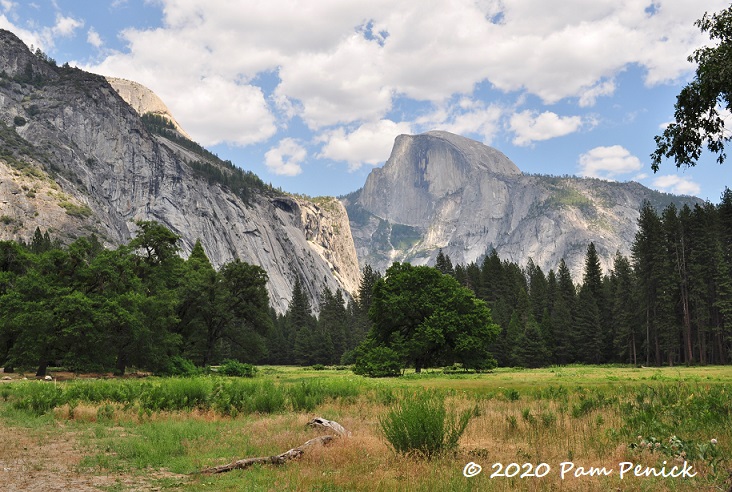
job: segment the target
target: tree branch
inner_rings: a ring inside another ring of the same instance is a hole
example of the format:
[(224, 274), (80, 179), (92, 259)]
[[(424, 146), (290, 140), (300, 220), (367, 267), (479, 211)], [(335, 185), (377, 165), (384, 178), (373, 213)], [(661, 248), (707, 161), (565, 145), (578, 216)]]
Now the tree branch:
[[(246, 469), (254, 465), (261, 464), (270, 464), (281, 465), (288, 461), (298, 458), (304, 454), (305, 450), (315, 445), (328, 445), (335, 437), (331, 435), (324, 435), (309, 440), (300, 446), (291, 449), (285, 452), (275, 456), (257, 457), (241, 459), (228, 464), (211, 467), (200, 471), (201, 474), (215, 474), (222, 473), (238, 469)], [(330, 429), (339, 436), (350, 436), (350, 433), (337, 422), (317, 417), (308, 422), (307, 426)]]

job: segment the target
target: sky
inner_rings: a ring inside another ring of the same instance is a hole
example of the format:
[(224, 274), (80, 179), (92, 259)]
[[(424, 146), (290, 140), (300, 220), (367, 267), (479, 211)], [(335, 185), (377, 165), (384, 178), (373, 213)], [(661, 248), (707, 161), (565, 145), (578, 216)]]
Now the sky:
[(136, 81), (154, 90), (193, 139), (213, 152), (285, 191), (313, 196), (346, 194), (362, 187), (371, 169), (385, 164), (396, 136), (442, 129), (480, 141), (502, 151), (525, 173), (588, 176), (617, 181), (637, 181), (655, 190), (696, 196), (717, 204), (725, 186), (732, 187), (732, 163), (720, 164), (707, 152), (695, 167), (678, 169), (668, 160), (653, 174), (650, 155), (655, 149), (654, 137), (672, 120), (677, 93), (693, 78), (695, 66), (686, 59), (694, 50), (711, 42), (693, 23), (705, 13), (727, 9), (729, 1), (709, 0), (208, 0), (0, 0), (0, 28), (8, 29), (61, 64), (66, 63), (97, 73)]

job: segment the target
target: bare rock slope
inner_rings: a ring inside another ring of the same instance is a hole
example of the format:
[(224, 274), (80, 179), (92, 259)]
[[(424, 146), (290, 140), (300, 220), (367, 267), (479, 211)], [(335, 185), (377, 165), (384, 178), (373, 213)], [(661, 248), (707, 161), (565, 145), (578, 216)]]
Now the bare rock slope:
[[(111, 246), (126, 242), (135, 234), (135, 220), (157, 220), (181, 236), (184, 254), (189, 253), (198, 238), (216, 267), (236, 258), (264, 267), (269, 276), (268, 288), (273, 305), (282, 312), (288, 305), (295, 277), (299, 277), (315, 304), (324, 286), (353, 293), (359, 282), (358, 265), (344, 207), (336, 200), (323, 200), (319, 203), (298, 199), (269, 188), (256, 177), (221, 161), (179, 134), (153, 130), (142, 122), (141, 113), (159, 104), (139, 85), (119, 92), (105, 78), (68, 67), (59, 67), (33, 54), (14, 34), (0, 29), (0, 191), (0, 239), (30, 239), (35, 227), (52, 228), (53, 234), (65, 241), (94, 232)], [(120, 95), (137, 102), (137, 111)]]
[(443, 131), (433, 131), (418, 135), (402, 135), (397, 137), (390, 157), (382, 169), (373, 169), (362, 189), (344, 198), (351, 220), (351, 226), (360, 261), (382, 271), (394, 261), (409, 261), (416, 264), (432, 264), (440, 247), (456, 263), (466, 264), (480, 259), (494, 248), (502, 258), (524, 265), (530, 258), (545, 271), (557, 266), (563, 257), (577, 280), (581, 280), (587, 246), (594, 241), (604, 268), (610, 266), (617, 250), (627, 255), (635, 234), (640, 207), (645, 199), (661, 209), (671, 202), (679, 204), (700, 202), (692, 197), (679, 197), (655, 192), (636, 183), (621, 183), (579, 178), (525, 175), (501, 152), (478, 142)]

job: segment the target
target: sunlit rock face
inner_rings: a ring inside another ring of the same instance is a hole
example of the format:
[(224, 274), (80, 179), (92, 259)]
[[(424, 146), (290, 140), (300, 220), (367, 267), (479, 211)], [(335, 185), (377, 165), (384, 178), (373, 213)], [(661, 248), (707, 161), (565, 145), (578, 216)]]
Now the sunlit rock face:
[(268, 189), (253, 189), (245, 196), (199, 174), (190, 163), (205, 160), (225, 173), (232, 172), (210, 157), (194, 151), (177, 141), (148, 131), (141, 119), (141, 111), (172, 117), (158, 97), (137, 83), (113, 81), (69, 67), (56, 67), (38, 58), (11, 32), (0, 30), (0, 140), (3, 150), (0, 161), (0, 239), (29, 239), (37, 226), (65, 242), (94, 233), (111, 248), (133, 238), (137, 220), (157, 220), (181, 236), (182, 253), (187, 256), (198, 239), (216, 268), (235, 258), (262, 266), (269, 275), (268, 289), (273, 305), (281, 312), (287, 308), (295, 278), (300, 278), (315, 307), (324, 287), (352, 292), (358, 287), (359, 270), (345, 208), (336, 199), (306, 200)]
[(645, 199), (661, 209), (669, 203), (698, 203), (697, 199), (667, 195), (650, 190), (637, 183), (621, 183), (585, 178), (526, 175), (500, 151), (475, 141), (443, 131), (433, 131), (422, 134), (397, 136), (390, 158), (382, 168), (373, 170), (362, 189), (344, 198), (360, 262), (383, 271), (394, 261), (408, 261), (415, 264), (433, 264), (440, 247), (456, 265), (478, 261), (495, 247), (501, 258), (525, 265), (529, 258), (546, 272), (557, 267), (563, 257), (577, 280), (581, 280), (587, 246), (594, 241), (604, 268), (611, 266), (616, 250), (627, 255), (636, 231), (640, 207)]

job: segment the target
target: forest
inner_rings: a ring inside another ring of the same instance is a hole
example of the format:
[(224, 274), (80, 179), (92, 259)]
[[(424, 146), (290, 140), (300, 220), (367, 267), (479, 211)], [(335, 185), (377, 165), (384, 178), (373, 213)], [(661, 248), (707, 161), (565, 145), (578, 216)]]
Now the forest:
[[(652, 366), (729, 363), (732, 349), (732, 191), (726, 188), (719, 205), (707, 204), (679, 209), (672, 205), (659, 212), (646, 202), (641, 209), (630, 258), (617, 253), (610, 271), (603, 272), (594, 243), (587, 246), (583, 279), (573, 279), (564, 261), (546, 273), (529, 259), (525, 267), (502, 259), (493, 250), (478, 262), (457, 266), (440, 250), (435, 267), (414, 267), (396, 264), (384, 274), (365, 265), (355, 298), (323, 288), (318, 306), (312, 306), (298, 279), (294, 282), (292, 300), (285, 313), (277, 313), (269, 304), (266, 271), (236, 259), (215, 270), (198, 242), (187, 259), (180, 257), (179, 237), (156, 222), (139, 222), (137, 236), (126, 245), (106, 250), (94, 235), (63, 246), (39, 229), (27, 242), (0, 241), (0, 362), (8, 373), (15, 368), (33, 369), (43, 376), (48, 366), (62, 366), (74, 371), (113, 371), (122, 375), (129, 367), (164, 374), (176, 374), (230, 360), (252, 363), (311, 366), (356, 364), (370, 352), (387, 371), (371, 375), (396, 375), (406, 367), (453, 367), (464, 370), (481, 370), (496, 366), (533, 367), (579, 363), (594, 364), (617, 363)], [(416, 284), (396, 283), (397, 273), (414, 276)], [(398, 323), (416, 328), (408, 332), (393, 324), (398, 312), (403, 314)], [(414, 307), (407, 314), (398, 301)], [(448, 305), (460, 303), (465, 309), (454, 310)], [(418, 290), (423, 295), (407, 299)]]

